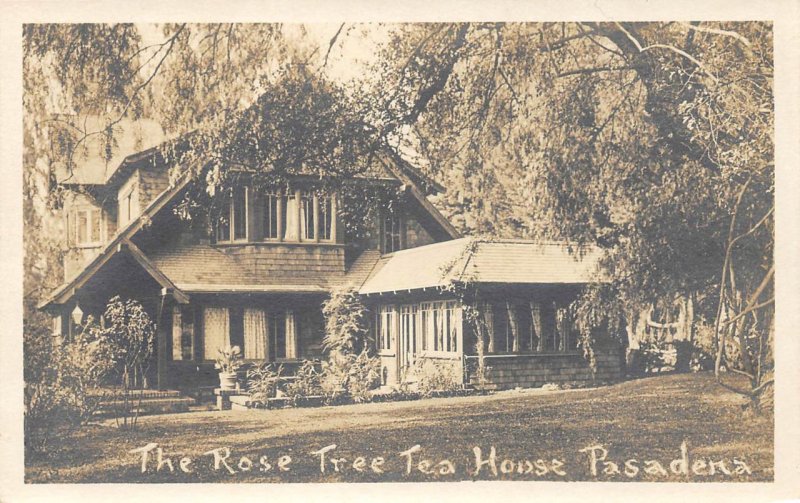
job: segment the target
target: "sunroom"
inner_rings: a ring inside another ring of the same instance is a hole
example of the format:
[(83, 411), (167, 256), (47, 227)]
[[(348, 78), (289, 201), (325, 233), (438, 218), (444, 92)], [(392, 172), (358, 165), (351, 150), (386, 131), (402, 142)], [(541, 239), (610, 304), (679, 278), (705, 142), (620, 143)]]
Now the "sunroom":
[[(521, 241), (474, 241), (466, 238), (395, 253), (382, 259), (360, 289), (373, 313), (373, 334), (382, 364), (382, 377), (384, 385), (395, 385), (414, 379), (414, 366), (425, 360), (435, 360), (439, 366), (446, 366), (464, 384), (475, 384), (480, 375), (484, 386), (497, 388), (540, 385), (548, 382), (579, 381), (593, 378), (578, 344), (578, 332), (571, 319), (569, 307), (586, 284), (601, 280), (596, 271), (597, 250), (573, 250), (561, 243), (544, 244)], [(620, 362), (615, 354), (608, 358), (600, 354), (602, 377), (615, 378)]]

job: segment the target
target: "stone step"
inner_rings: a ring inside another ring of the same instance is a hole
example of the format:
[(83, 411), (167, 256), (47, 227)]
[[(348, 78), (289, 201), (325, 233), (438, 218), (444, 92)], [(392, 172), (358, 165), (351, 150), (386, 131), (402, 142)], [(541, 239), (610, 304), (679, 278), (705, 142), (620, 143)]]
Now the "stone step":
[[(138, 410), (139, 414), (152, 414), (178, 412), (185, 412), (196, 403), (194, 399), (187, 397), (169, 397), (167, 398), (155, 398), (139, 400), (130, 400), (127, 404), (128, 410), (132, 413)], [(95, 415), (105, 417), (109, 417), (122, 412), (125, 408), (125, 402), (121, 400), (115, 400), (102, 403)]]
[[(141, 396), (142, 400), (149, 399), (180, 398), (183, 396), (180, 390), (130, 390), (129, 397), (137, 399)], [(111, 400), (119, 397), (122, 395), (122, 391), (118, 390), (106, 390), (104, 391), (94, 391), (89, 393), (90, 396), (104, 396)]]

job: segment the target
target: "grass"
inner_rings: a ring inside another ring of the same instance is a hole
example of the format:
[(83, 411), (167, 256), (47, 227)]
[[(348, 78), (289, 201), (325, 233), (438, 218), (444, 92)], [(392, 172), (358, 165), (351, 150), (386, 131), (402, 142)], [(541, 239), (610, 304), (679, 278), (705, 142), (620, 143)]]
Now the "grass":
[[(110, 425), (90, 425), (64, 441), (58, 450), (46, 458), (26, 459), (26, 482), (319, 482), (436, 481), (482, 479), (529, 480), (678, 481), (767, 481), (773, 478), (773, 416), (744, 413), (741, 398), (718, 387), (710, 374), (682, 374), (640, 379), (602, 388), (551, 392), (536, 390), (502, 392), (492, 395), (303, 409), (204, 412), (143, 417), (136, 432), (122, 431)], [(173, 464), (174, 472), (165, 465), (157, 472), (154, 450), (143, 474), (141, 470), (142, 455), (128, 451), (156, 442)], [(580, 450), (601, 444), (621, 473), (613, 473), (614, 466), (598, 461), (593, 474), (589, 453)], [(688, 474), (671, 472), (670, 463), (681, 456), (681, 443), (687, 444)], [(486, 463), (476, 475), (475, 447), (479, 447), (484, 461), (495, 448), (497, 476)], [(214, 456), (205, 452), (228, 447), (231, 454), (225, 461), (236, 473), (231, 474), (221, 462), (215, 470)], [(336, 448), (326, 453), (325, 472), (320, 471), (320, 456), (311, 453), (335, 444)], [(179, 459), (190, 456), (189, 473), (181, 472)], [(281, 455), (292, 459), (283, 472), (277, 467)], [(409, 456), (398, 454), (418, 445), (420, 449)], [(707, 465), (696, 474), (691, 470), (697, 462)], [(639, 471), (629, 478), (625, 473), (627, 459), (631, 475), (635, 466)], [(743, 461), (752, 473), (748, 474), (734, 460)], [(714, 475), (709, 474), (708, 462), (716, 462)], [(374, 458), (384, 458), (374, 463), (380, 474), (370, 469)], [(337, 470), (330, 458), (341, 459)], [(721, 460), (730, 475), (720, 469)]]

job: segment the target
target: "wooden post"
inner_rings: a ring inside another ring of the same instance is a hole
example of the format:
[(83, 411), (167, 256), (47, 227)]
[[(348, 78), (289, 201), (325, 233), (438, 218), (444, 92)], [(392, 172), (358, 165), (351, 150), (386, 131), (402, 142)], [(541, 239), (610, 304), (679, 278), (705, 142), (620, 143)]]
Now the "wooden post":
[(320, 242), (319, 233), (320, 229), (319, 220), (319, 199), (318, 195), (314, 192), (313, 199), (313, 233), (315, 242)]
[(404, 214), (397, 220), (400, 226), (399, 230), (400, 234), (400, 249), (402, 250), (407, 248), (407, 238), (406, 219)]
[(157, 389), (164, 390), (168, 388), (167, 363), (167, 358), (168, 338), (171, 332), (171, 311), (172, 303), (167, 300), (164, 296), (164, 292), (162, 291), (161, 307), (159, 311), (159, 316), (157, 320)]
[(276, 219), (277, 223), (277, 237), (279, 241), (283, 241), (284, 239), (283, 218), (285, 209), (283, 206), (283, 194), (279, 190), (276, 194), (277, 201), (276, 205), (277, 211)]
[(294, 193), (295, 201), (295, 229), (298, 243), (303, 237), (301, 233), (302, 225), (301, 221), (302, 213), (302, 206), (301, 191), (297, 188)]
[(338, 233), (338, 228), (337, 224), (338, 216), (337, 197), (337, 193), (333, 192), (330, 196), (331, 200), (331, 216), (330, 214), (331, 222), (331, 238), (334, 242), (339, 243), (343, 242)]

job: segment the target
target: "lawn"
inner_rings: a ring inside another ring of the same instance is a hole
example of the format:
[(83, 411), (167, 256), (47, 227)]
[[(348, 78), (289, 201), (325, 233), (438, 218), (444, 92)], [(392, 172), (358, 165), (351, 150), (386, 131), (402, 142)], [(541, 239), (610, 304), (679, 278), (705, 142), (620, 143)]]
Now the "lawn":
[[(687, 374), (634, 380), (602, 388), (547, 392), (539, 390), (511, 391), (490, 395), (303, 409), (204, 412), (143, 417), (136, 432), (124, 432), (110, 425), (94, 425), (81, 429), (48, 458), (26, 460), (26, 482), (347, 482), (484, 480), (723, 481), (764, 481), (773, 479), (773, 416), (755, 416), (743, 411), (741, 398), (718, 387), (710, 374)], [(144, 474), (142, 448), (154, 443), (163, 450), (160, 470), (156, 447), (148, 452)]]

